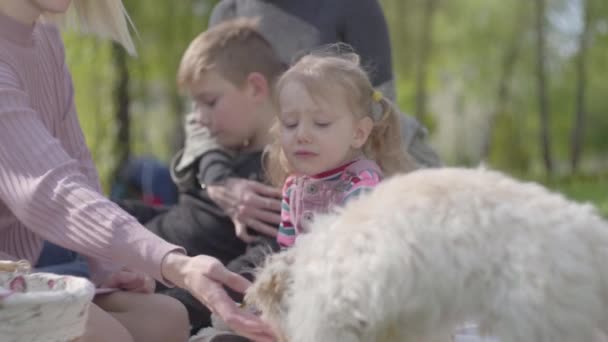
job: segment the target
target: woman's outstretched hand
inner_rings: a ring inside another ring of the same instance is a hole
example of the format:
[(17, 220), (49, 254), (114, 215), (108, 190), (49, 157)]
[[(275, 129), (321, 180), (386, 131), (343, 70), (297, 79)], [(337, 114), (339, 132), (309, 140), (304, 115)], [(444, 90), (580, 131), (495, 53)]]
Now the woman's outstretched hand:
[(233, 330), (243, 336), (259, 342), (271, 342), (275, 340), (270, 329), (259, 317), (239, 308), (224, 290), (223, 285), (227, 286), (236, 291), (243, 293), (251, 285), (248, 280), (226, 269), (217, 259), (203, 255), (189, 257), (177, 252), (167, 254), (163, 262), (162, 273), (166, 280), (187, 290), (212, 311), (218, 315)]

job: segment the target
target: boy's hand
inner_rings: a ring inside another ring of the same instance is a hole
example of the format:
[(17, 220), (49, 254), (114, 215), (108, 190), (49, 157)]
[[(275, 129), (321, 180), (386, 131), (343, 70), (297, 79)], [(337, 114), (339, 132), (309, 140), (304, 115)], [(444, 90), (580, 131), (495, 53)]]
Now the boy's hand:
[(207, 191), (212, 200), (216, 202), (232, 219), (234, 223), (237, 236), (246, 242), (251, 242), (254, 238), (248, 234), (247, 228), (252, 229), (262, 234), (274, 237), (277, 233), (278, 226), (280, 222), (280, 199), (281, 195), (280, 190), (255, 181), (238, 178), (228, 178), (224, 184), (220, 185), (211, 185), (207, 186)]

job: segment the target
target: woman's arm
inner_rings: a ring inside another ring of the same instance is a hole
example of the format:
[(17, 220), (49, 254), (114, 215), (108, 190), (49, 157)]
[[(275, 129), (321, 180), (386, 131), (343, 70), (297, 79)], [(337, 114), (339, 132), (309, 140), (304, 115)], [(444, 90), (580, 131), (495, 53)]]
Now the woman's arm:
[(256, 316), (244, 310), (238, 308), (234, 302), (227, 294), (222, 285), (226, 286), (240, 293), (244, 293), (251, 284), (247, 279), (226, 269), (218, 260), (205, 255), (190, 257), (177, 253), (169, 253), (163, 261), (163, 276), (176, 285), (189, 291), (200, 301), (218, 315), (236, 332), (255, 341), (264, 342), (277, 341), (272, 335), (271, 329)]
[[(69, 249), (109, 263), (124, 264), (130, 268), (143, 271), (162, 281), (160, 264), (166, 254), (180, 248), (167, 243), (141, 227), (134, 219), (100, 194), (81, 171), (79, 162), (68, 155), (59, 140), (52, 136), (41, 120), (41, 116), (31, 107), (28, 94), (20, 88), (18, 78), (9, 66), (0, 64), (0, 199), (26, 228), (42, 238)], [(79, 132), (81, 127), (71, 127)], [(81, 132), (72, 136), (82, 136)]]
[(18, 259), (18, 258), (2, 251), (0, 251), (0, 261), (17, 261)]

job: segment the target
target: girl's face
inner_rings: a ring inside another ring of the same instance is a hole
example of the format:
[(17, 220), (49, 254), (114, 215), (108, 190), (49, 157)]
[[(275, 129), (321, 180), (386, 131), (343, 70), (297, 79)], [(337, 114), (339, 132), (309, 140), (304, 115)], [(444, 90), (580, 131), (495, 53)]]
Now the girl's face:
[(373, 123), (368, 116), (361, 119), (356, 118), (349, 108), (345, 99), (338, 90), (333, 94), (328, 94), (328, 101), (321, 101), (313, 99), (304, 85), (296, 81), (289, 81), (279, 92), (279, 104), (280, 136), (282, 148), (290, 165), (297, 173), (309, 175), (313, 175), (336, 168), (349, 161), (358, 155), (371, 130)]

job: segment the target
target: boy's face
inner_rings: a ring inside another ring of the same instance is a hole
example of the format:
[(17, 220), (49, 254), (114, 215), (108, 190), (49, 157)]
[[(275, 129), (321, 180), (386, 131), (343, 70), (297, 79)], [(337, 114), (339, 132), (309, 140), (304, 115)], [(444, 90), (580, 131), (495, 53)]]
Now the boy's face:
[(280, 136), (282, 148), (291, 167), (298, 173), (309, 175), (314, 175), (340, 166), (354, 157), (358, 149), (360, 149), (366, 140), (371, 128), (369, 119), (357, 119), (351, 111), (340, 93), (328, 94), (328, 101), (315, 101), (305, 87), (300, 82), (292, 81), (285, 85), (279, 94), (279, 104)]
[(200, 81), (191, 88), (191, 95), (195, 105), (195, 111), (201, 124), (209, 129), (210, 133), (217, 141), (221, 145), (227, 148), (240, 148), (253, 138), (260, 123), (255, 121), (256, 116), (252, 113), (255, 109), (255, 102), (252, 97), (247, 86), (240, 88), (224, 78), (217, 71), (207, 71)]

